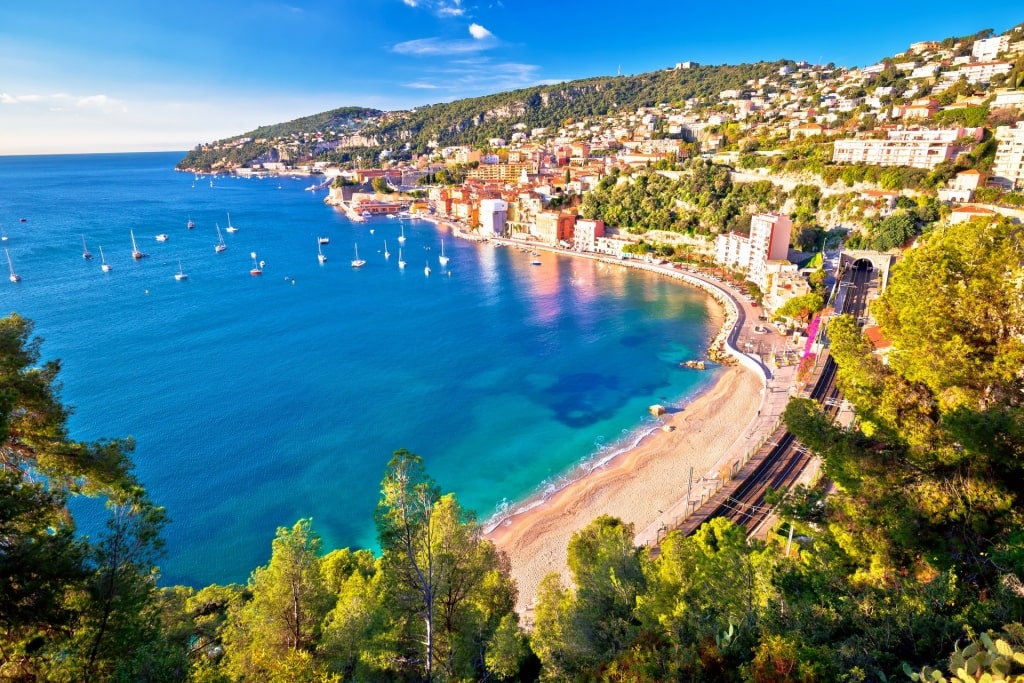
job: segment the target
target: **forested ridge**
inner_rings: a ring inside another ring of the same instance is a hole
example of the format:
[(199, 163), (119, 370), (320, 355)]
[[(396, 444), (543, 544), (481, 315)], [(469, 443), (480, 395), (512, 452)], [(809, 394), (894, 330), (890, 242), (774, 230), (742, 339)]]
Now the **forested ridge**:
[[(896, 349), (884, 365), (851, 317), (837, 316), (827, 327), (844, 397), (856, 407), (857, 420), (848, 430), (836, 425), (812, 401), (793, 399), (784, 416), (791, 431), (824, 460), (821, 485), (773, 497), (782, 521), (767, 541), (748, 541), (743, 530), (717, 518), (688, 538), (670, 533), (656, 558), (632, 545), (633, 528), (614, 518), (602, 516), (574, 535), (566, 551), (573, 582), (552, 575), (542, 583), (528, 631), (514, 611), (516, 590), (506, 558), (484, 537), (476, 519), (429, 477), (418, 455), (398, 449), (382, 476), (376, 521), (381, 551), (324, 548), (312, 519), (277, 530), (268, 564), (254, 569), (246, 585), (160, 586), (161, 531), (168, 521), (132, 473), (130, 440), (75, 441), (66, 431), (67, 410), (58, 399), (59, 362), (44, 362), (30, 322), (15, 315), (0, 323), (0, 681), (765, 681), (1021, 680), (1024, 675), (1024, 475), (1024, 257), (1019, 246), (1024, 229), (1003, 219), (934, 228), (894, 268), (889, 287), (871, 308)], [(105, 531), (88, 540), (77, 535), (67, 502), (75, 496), (98, 496), (108, 502)]]
[[(367, 163), (373, 156), (371, 148), (424, 153), (432, 141), (441, 146), (462, 145), (485, 146), (490, 138), (509, 139), (519, 123), (528, 129), (550, 127), (557, 129), (566, 121), (627, 111), (660, 103), (676, 103), (692, 98), (717, 97), (722, 90), (743, 89), (749, 80), (767, 77), (791, 61), (752, 64), (709, 66), (647, 73), (631, 76), (597, 77), (428, 105), (404, 111), (382, 112), (355, 107), (348, 107), (256, 129), (209, 145), (198, 145), (178, 164), (178, 168), (207, 169), (228, 157), (231, 162), (240, 165), (266, 154), (270, 146), (258, 140), (304, 140), (297, 150), (300, 158), (336, 159), (346, 151), (325, 149), (322, 142), (306, 139), (316, 133), (329, 130), (354, 132), (377, 143), (365, 150)], [(219, 149), (220, 144), (244, 138), (252, 139), (228, 150)]]

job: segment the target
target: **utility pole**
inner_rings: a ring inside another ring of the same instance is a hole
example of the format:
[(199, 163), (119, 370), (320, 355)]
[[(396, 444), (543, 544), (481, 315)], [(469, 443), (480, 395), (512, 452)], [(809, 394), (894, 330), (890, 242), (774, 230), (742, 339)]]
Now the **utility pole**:
[(692, 487), (692, 483), (693, 467), (691, 466), (689, 470), (689, 475), (688, 484), (685, 507), (687, 516), (689, 515), (690, 501), (691, 491)]

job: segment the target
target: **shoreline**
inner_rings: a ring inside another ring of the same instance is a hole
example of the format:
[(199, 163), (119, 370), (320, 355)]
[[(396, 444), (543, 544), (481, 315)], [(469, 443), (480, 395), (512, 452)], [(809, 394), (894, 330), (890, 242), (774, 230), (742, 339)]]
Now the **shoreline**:
[[(708, 358), (723, 363), (723, 370), (714, 383), (692, 396), (675, 401), (676, 409), (656, 419), (661, 426), (637, 427), (631, 444), (617, 449), (606, 457), (596, 453), (591, 464), (555, 492), (538, 494), (512, 503), (507, 514), (497, 513), (484, 523), (484, 536), (509, 557), (512, 575), (519, 589), (516, 609), (529, 627), (537, 588), (544, 577), (553, 572), (561, 577), (563, 585), (572, 585), (567, 563), (567, 545), (573, 534), (604, 513), (633, 525), (635, 543), (640, 546), (655, 542), (726, 478), (733, 462), (743, 460), (760, 437), (774, 429), (789, 396), (784, 387), (795, 378), (795, 368), (769, 369), (761, 358), (743, 353), (737, 348), (741, 334), (750, 333), (759, 312), (723, 286), (704, 278), (702, 274), (630, 259), (624, 260), (520, 241), (497, 238), (493, 241), (645, 270), (702, 290), (721, 307), (712, 322), (720, 327), (706, 349)], [(478, 241), (490, 241), (466, 231), (455, 221), (429, 217), (440, 228), (446, 228), (456, 237)], [(769, 340), (783, 344), (783, 338)]]

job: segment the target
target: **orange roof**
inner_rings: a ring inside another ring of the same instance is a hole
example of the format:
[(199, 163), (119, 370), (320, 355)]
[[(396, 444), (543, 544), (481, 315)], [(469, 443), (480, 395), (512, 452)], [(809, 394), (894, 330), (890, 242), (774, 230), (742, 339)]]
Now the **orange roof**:
[(957, 175), (981, 175), (981, 172), (977, 170), (973, 169), (969, 169), (958, 173)]
[(952, 213), (962, 213), (980, 215), (996, 215), (996, 212), (988, 208), (969, 205), (953, 208)]
[(892, 342), (885, 337), (880, 327), (874, 325), (863, 328), (863, 335), (872, 345), (876, 351), (887, 349), (892, 346)]

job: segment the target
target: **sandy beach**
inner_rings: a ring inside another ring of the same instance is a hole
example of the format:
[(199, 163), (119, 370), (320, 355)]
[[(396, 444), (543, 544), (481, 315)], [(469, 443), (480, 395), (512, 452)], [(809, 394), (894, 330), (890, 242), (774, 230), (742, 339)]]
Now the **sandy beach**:
[(519, 587), (518, 612), (528, 615), (539, 583), (548, 573), (560, 573), (566, 586), (571, 584), (566, 563), (566, 548), (571, 535), (601, 514), (609, 514), (635, 525), (637, 531), (644, 529), (685, 495), (692, 466), (695, 492), (702, 477), (714, 475), (711, 471), (736, 441), (737, 435), (757, 414), (761, 401), (761, 380), (750, 370), (735, 366), (727, 368), (716, 385), (683, 409), (662, 416), (664, 423), (673, 427), (672, 431), (657, 430), (632, 449), (559, 492), (542, 504), (505, 521), (489, 532), (488, 537), (510, 557), (513, 575)]

